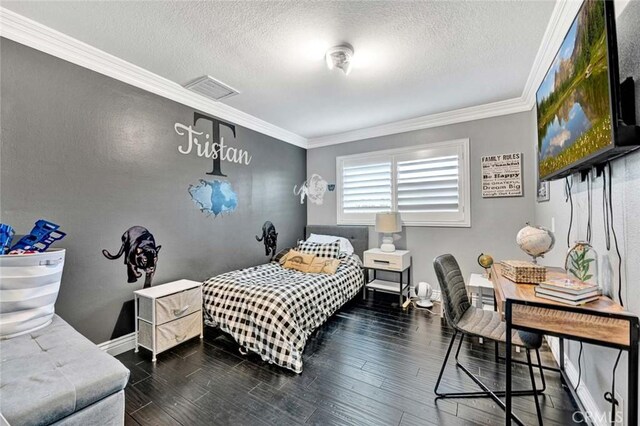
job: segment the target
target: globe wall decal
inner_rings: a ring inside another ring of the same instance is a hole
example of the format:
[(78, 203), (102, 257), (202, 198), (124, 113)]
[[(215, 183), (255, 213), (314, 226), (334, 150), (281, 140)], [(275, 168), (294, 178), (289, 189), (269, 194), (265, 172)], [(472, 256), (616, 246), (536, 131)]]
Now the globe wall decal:
[(553, 233), (547, 228), (540, 226), (533, 226), (527, 223), (527, 225), (519, 231), (516, 237), (516, 241), (518, 245), (522, 250), (533, 258), (533, 263), (537, 263), (537, 258), (542, 257), (554, 247), (555, 243), (555, 238)]

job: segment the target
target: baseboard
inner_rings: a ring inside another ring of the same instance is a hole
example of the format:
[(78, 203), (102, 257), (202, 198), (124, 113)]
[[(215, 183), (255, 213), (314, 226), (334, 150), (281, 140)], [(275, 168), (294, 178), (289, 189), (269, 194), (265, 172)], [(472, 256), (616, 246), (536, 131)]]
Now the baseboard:
[(118, 338), (101, 343), (97, 345), (99, 348), (113, 356), (116, 356), (123, 353), (135, 348), (135, 337), (137, 333), (133, 332), (126, 335), (118, 337)]
[[(576, 393), (586, 413), (589, 413), (589, 422), (595, 426), (608, 426), (609, 413), (600, 410), (587, 386), (582, 381), (577, 388)], [(564, 366), (567, 377), (570, 383), (568, 385), (575, 387), (579, 377), (578, 369), (565, 354), (564, 361)], [(559, 366), (561, 365), (560, 360), (559, 341), (556, 337), (545, 336), (549, 345), (554, 358)]]

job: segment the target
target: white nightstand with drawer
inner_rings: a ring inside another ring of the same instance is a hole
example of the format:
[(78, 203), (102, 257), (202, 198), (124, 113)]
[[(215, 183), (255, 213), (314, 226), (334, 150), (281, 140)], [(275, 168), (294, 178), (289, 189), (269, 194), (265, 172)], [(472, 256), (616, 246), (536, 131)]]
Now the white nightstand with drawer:
[[(363, 297), (366, 298), (367, 290), (379, 291), (399, 294), (399, 305), (402, 306), (404, 302), (403, 297), (405, 290), (407, 291), (407, 297), (409, 297), (409, 290), (411, 282), (411, 253), (407, 250), (397, 250), (393, 252), (385, 252), (377, 248), (364, 251), (363, 262), (366, 273), (365, 277), (366, 281)], [(399, 281), (397, 282), (378, 279), (376, 275), (376, 271), (384, 271), (395, 272), (399, 274)], [(373, 271), (373, 280), (369, 280), (369, 270)], [(404, 279), (404, 272), (407, 271), (407, 279), (405, 283)]]
[(135, 352), (139, 352), (137, 347), (141, 346), (152, 351), (152, 361), (156, 362), (156, 355), (198, 335), (203, 338), (202, 294), (202, 283), (188, 280), (181, 280), (169, 283), (135, 291), (135, 319), (136, 341)]

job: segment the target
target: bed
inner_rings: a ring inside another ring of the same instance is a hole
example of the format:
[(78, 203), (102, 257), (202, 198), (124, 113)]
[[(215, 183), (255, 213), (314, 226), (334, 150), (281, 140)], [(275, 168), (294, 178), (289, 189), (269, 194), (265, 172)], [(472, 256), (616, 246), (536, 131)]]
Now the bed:
[(339, 267), (334, 275), (304, 273), (284, 268), (275, 262), (226, 273), (211, 278), (203, 284), (203, 306), (206, 325), (219, 328), (233, 337), (239, 345), (241, 353), (256, 352), (264, 360), (299, 373), (304, 369), (302, 355), (308, 337), (336, 311), (360, 292), (364, 282), (361, 259), (368, 246), (368, 228), (351, 226), (306, 226), (305, 237), (311, 233), (337, 236), (347, 238), (354, 247), (354, 255), (341, 254)]

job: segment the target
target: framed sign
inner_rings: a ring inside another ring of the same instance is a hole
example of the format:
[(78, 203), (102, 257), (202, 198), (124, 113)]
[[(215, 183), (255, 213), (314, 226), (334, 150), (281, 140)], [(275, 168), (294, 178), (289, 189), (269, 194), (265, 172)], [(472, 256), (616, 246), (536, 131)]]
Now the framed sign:
[(482, 183), (482, 198), (508, 197), (516, 197), (523, 196), (522, 167), (522, 153), (507, 154), (484, 156), (481, 159)]

